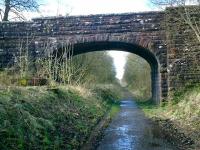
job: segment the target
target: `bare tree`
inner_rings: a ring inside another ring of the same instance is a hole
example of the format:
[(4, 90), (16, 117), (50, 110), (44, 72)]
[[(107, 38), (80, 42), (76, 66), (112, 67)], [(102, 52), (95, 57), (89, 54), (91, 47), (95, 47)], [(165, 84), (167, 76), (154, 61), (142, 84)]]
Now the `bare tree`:
[(3, 15), (3, 19), (1, 20), (6, 21), (10, 20), (9, 19), (9, 16), (10, 12), (14, 13), (17, 18), (22, 19), (24, 19), (24, 16), (22, 14), (23, 11), (37, 11), (39, 7), (39, 0), (0, 0), (0, 5), (4, 8)]
[[(200, 0), (151, 0), (152, 3), (156, 6), (161, 8), (162, 9), (168, 7), (174, 8), (174, 9), (179, 16), (180, 18), (180, 22), (184, 22), (185, 23), (191, 28), (194, 33), (196, 37), (200, 44), (200, 26), (197, 21), (196, 18), (192, 16), (195, 13), (199, 12), (200, 8)], [(190, 7), (190, 5), (194, 5), (195, 6)]]

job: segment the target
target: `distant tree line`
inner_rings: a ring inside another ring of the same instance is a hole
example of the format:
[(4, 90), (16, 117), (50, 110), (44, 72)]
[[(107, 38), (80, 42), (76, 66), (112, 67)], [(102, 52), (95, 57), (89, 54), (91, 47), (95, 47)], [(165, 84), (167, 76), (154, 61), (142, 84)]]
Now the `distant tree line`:
[(127, 61), (125, 67), (125, 72), (123, 77), (123, 81), (124, 83), (127, 87), (134, 95), (137, 99), (147, 99), (151, 97), (151, 69), (148, 63), (142, 58), (138, 56), (133, 54), (129, 54), (127, 58)]
[(72, 76), (72, 80), (75, 84), (84, 83), (88, 84), (91, 83), (112, 83), (116, 82), (115, 74), (116, 76), (116, 74), (113, 62), (113, 58), (105, 51), (101, 52), (92, 52), (79, 55), (73, 57), (72, 62), (74, 70), (74, 74)]

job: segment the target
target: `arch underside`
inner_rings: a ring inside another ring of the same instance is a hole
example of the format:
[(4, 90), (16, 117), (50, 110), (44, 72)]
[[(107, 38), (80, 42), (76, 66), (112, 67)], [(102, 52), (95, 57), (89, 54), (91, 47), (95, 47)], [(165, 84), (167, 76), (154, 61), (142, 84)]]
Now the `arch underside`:
[(77, 43), (74, 45), (74, 49), (73, 54), (76, 55), (84, 53), (97, 51), (112, 50), (116, 50), (128, 52), (133, 53), (143, 58), (148, 62), (151, 67), (151, 71), (152, 95), (152, 99), (153, 99), (155, 103), (159, 104), (161, 100), (161, 84), (160, 79), (159, 62), (156, 57), (151, 51), (136, 44), (129, 43), (123, 42), (117, 42), (104, 41), (100, 42), (93, 42)]

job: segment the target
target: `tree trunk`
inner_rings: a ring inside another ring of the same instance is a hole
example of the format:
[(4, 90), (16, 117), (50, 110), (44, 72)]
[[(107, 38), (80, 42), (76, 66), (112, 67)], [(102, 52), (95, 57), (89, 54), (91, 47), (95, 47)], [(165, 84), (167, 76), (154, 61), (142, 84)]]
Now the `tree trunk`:
[(5, 9), (4, 14), (3, 21), (8, 21), (8, 17), (10, 9), (10, 0), (5, 0)]

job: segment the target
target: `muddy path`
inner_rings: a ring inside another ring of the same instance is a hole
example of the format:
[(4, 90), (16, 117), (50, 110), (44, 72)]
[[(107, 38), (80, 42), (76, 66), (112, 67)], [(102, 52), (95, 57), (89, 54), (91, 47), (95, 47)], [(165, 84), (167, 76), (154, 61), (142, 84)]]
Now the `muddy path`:
[(139, 109), (137, 105), (134, 101), (131, 95), (127, 92), (126, 92), (123, 100), (122, 100), (120, 105), (121, 109), (120, 111), (115, 117), (104, 132), (104, 136), (102, 140), (100, 142), (98, 148), (97, 146), (97, 150), (173, 150), (174, 148), (168, 143), (163, 139), (159, 138), (159, 135), (156, 134), (156, 129), (149, 120), (145, 117), (143, 112)]

